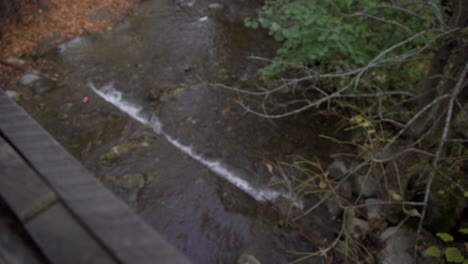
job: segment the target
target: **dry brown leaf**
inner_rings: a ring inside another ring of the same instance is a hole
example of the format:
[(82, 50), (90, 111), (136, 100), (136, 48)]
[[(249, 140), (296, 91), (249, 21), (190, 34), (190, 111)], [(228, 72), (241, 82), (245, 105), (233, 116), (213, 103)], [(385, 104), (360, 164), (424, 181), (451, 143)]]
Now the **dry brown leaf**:
[(326, 183), (322, 178), (319, 184), (320, 189), (324, 189), (327, 188), (327, 184)]
[(272, 165), (268, 163), (265, 163), (265, 167), (266, 166), (269, 173), (272, 174), (273, 174), (273, 172), (274, 170)]
[[(3, 34), (1, 42), (0, 58), (14, 57), (23, 54), (28, 54), (40, 52), (39, 48), (44, 48), (44, 42), (47, 47), (52, 47), (71, 38), (84, 34), (104, 30), (108, 27), (112, 26), (124, 16), (128, 15), (131, 9), (138, 0), (130, 0), (126, 1), (125, 5), (121, 4), (121, 0), (50, 0), (50, 10), (46, 12), (42, 12), (34, 5), (29, 2), (33, 1), (19, 1), (21, 8), (20, 13), (22, 23), (7, 22), (3, 27)], [(101, 9), (107, 9), (113, 16), (106, 20), (100, 21), (95, 27), (83, 28), (83, 25), (87, 24), (92, 14)], [(49, 43), (46, 41), (53, 36), (58, 36), (54, 42)]]

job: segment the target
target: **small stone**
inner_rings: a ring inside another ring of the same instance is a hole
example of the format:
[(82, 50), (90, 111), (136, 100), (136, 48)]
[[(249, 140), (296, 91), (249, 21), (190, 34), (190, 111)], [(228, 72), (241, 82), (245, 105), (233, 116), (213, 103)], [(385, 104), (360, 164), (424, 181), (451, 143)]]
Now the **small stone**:
[(15, 101), (19, 101), (19, 100), (21, 96), (18, 92), (10, 90), (6, 90), (8, 91), (5, 91), (5, 94), (11, 99)]
[(378, 185), (376, 181), (373, 176), (374, 175), (359, 175), (353, 179), (353, 192), (358, 195), (362, 195), (361, 194), (365, 197), (372, 197), (377, 195), (378, 189)]
[(327, 199), (326, 202), (327, 209), (331, 216), (331, 219), (334, 220), (338, 219), (341, 215), (343, 211), (344, 210), (340, 207), (338, 202), (334, 199)]
[(223, 10), (224, 8), (224, 6), (222, 4), (218, 3), (212, 3), (208, 5), (208, 8), (215, 11)]
[(17, 58), (7, 58), (6, 61), (7, 62), (11, 64), (18, 65), (22, 65), (26, 63), (25, 60), (24, 60)]
[(368, 232), (370, 228), (368, 222), (362, 219), (355, 217), (354, 217), (350, 219), (348, 225), (348, 230), (356, 239), (364, 237)]
[(129, 191), (137, 191), (143, 188), (146, 184), (149, 178), (145, 175), (140, 173), (135, 173), (137, 174), (131, 174), (120, 176), (114, 176), (109, 179), (113, 184), (114, 186), (122, 188)]
[(367, 213), (367, 218), (370, 219), (380, 219), (382, 216), (382, 205), (377, 203), (380, 203), (381, 201), (377, 199), (371, 198), (365, 200), (366, 207)]
[(248, 254), (244, 254), (240, 255), (237, 261), (237, 264), (261, 264), (261, 262), (252, 255)]
[(29, 86), (33, 84), (39, 80), (40, 80), (40, 76), (34, 73), (28, 73), (26, 74), (25, 74), (21, 77), (20, 82), (23, 85)]
[(342, 179), (345, 175), (347, 170), (346, 166), (343, 161), (339, 160), (335, 160), (334, 162), (330, 164), (327, 168), (328, 175), (333, 178), (336, 179)]
[(348, 200), (352, 198), (352, 185), (350, 181), (344, 181), (339, 187), (337, 191), (338, 194), (343, 198), (348, 199)]
[(412, 231), (405, 229), (394, 227), (390, 227), (383, 232), (381, 236), (381, 240), (386, 242), (385, 247), (380, 255), (380, 263), (390, 264), (392, 263), (405, 264), (409, 264), (413, 263), (412, 256), (407, 251), (414, 246), (416, 242), (416, 233)]
[(347, 231), (350, 234), (356, 239), (362, 238), (362, 237), (368, 233), (370, 228), (368, 222), (364, 220), (357, 217), (354, 209), (347, 209), (345, 212), (344, 219)]

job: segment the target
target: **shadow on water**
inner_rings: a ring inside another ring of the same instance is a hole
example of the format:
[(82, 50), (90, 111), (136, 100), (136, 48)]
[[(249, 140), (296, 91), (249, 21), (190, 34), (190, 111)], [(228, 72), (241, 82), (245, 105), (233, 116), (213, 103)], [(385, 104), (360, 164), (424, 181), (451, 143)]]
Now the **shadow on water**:
[[(305, 240), (295, 231), (282, 227), (282, 218), (271, 206), (274, 200), (264, 201), (233, 183), (245, 182), (255, 190), (264, 190), (271, 179), (263, 159), (280, 160), (294, 154), (327, 160), (331, 145), (318, 137), (322, 133), (334, 134), (334, 120), (318, 113), (273, 122), (248, 115), (236, 104), (236, 94), (206, 86), (207, 82), (237, 81), (249, 83), (257, 77), (257, 70), (264, 65), (260, 62), (247, 59), (250, 55), (272, 57), (278, 44), (272, 41), (265, 32), (248, 29), (243, 26), (243, 18), (254, 15), (261, 2), (251, 0), (217, 1), (223, 8), (210, 8), (211, 1), (203, 0), (144, 0), (133, 16), (113, 31), (77, 39), (62, 45), (55, 50), (58, 65), (67, 73), (64, 87), (39, 96), (24, 105), (47, 129), (106, 184), (133, 207), (168, 240), (191, 258), (194, 263), (235, 263), (238, 256), (243, 253), (253, 254), (263, 263), (286, 263), (297, 258), (285, 251), (313, 251), (316, 245)], [(108, 162), (103, 162), (102, 156), (115, 146), (137, 141), (130, 146), (139, 146)], [(104, 87), (111, 87), (122, 94), (119, 103), (111, 104), (104, 100), (110, 93), (96, 94), (91, 87), (101, 92)], [(231, 181), (215, 166), (215, 162), (237, 179)], [(155, 128), (151, 118), (157, 116), (164, 133)], [(136, 183), (129, 181), (126, 175), (142, 175)], [(317, 227), (328, 225), (325, 213)], [(124, 179), (130, 187), (117, 183), (115, 179)], [(90, 99), (86, 105), (80, 102), (85, 96)], [(132, 106), (133, 110), (121, 106), (126, 102)], [(310, 259), (309, 263), (318, 263), (319, 259)], [(127, 114), (131, 112), (138, 114), (134, 118)]]

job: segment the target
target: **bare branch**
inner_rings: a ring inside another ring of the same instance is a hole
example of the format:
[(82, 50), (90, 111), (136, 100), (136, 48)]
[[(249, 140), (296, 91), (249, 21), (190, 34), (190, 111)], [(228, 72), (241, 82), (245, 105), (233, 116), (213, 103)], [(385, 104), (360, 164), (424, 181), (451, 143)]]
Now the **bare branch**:
[(413, 116), (405, 125), (405, 127), (400, 130), (390, 141), (384, 148), (384, 152), (389, 147), (414, 123), (421, 115), (431, 108), (440, 101), (449, 97), (451, 96), (449, 94), (445, 94), (438, 97), (424, 107)]
[(400, 201), (379, 201), (381, 202), (376, 202), (363, 204), (357, 205), (347, 206), (343, 206), (343, 208), (364, 208), (370, 205), (405, 205), (418, 206), (422, 206), (425, 204), (422, 202), (418, 202)]
[[(421, 233), (424, 219), (426, 215), (430, 194), (432, 188), (432, 184), (436, 174), (436, 169), (441, 158), (442, 151), (445, 145), (448, 135), (449, 128), (451, 123), (453, 110), (456, 98), (462, 89), (468, 73), (468, 62), (467, 62), (459, 78), (459, 79), (452, 92), (447, 110), (446, 118), (445, 123), (441, 137), (441, 139), (436, 152), (435, 157), (432, 164), (432, 170), (428, 177), (428, 181), (426, 185), (424, 200), (424, 204), (421, 215), (421, 219), (420, 219), (417, 232), (418, 236), (417, 239), (419, 239), (419, 234)], [(414, 256), (416, 256), (416, 245), (415, 247)]]

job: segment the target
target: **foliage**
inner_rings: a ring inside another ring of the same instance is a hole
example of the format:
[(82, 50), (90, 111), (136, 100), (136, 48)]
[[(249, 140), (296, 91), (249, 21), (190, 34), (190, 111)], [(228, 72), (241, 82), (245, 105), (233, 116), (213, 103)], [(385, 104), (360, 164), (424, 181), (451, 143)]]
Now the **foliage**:
[(464, 257), (463, 257), (458, 249), (454, 247), (448, 247), (447, 249), (446, 247), (445, 253), (447, 262), (457, 263), (461, 263), (464, 262)]
[(427, 248), (425, 252), (428, 255), (435, 258), (439, 258), (441, 257), (441, 253), (439, 248), (435, 246), (430, 246), (432, 247)]
[[(287, 117), (320, 107), (344, 114), (356, 130), (351, 140), (335, 141), (352, 146), (353, 153), (339, 153), (333, 155), (351, 159), (352, 168), (346, 170), (346, 177), (374, 176), (384, 188), (378, 198), (384, 199), (393, 198), (392, 203), (402, 203), (402, 211), (408, 216), (418, 216), (417, 241), (421, 236), (422, 227), (439, 231), (451, 230), (458, 222), (460, 205), (464, 202), (460, 195), (468, 196), (466, 181), (458, 176), (463, 168), (468, 156), (466, 145), (467, 114), (465, 101), (468, 76), (468, 53), (466, 47), (468, 36), (468, 0), (420, 1), (413, 2), (402, 0), (389, 1), (375, 0), (350, 1), (318, 0), (267, 0), (257, 19), (245, 19), (246, 26), (256, 29), (261, 27), (269, 30), (270, 34), (283, 44), (272, 64), (263, 70), (264, 76), (282, 79), (267, 83), (267, 88), (227, 88), (245, 95), (248, 100), (238, 102), (246, 111), (265, 118), (274, 119)], [(428, 255), (451, 262), (467, 262), (455, 247), (434, 247), (427, 249)], [(344, 186), (347, 180), (330, 182), (325, 178), (317, 187), (337, 186), (330, 191), (336, 196), (340, 206), (344, 207), (335, 191)], [(451, 243), (454, 239), (449, 233), (438, 233), (439, 237), (446, 243)], [(404, 167), (409, 164), (422, 168), (420, 172), (414, 173)], [(422, 208), (406, 209), (404, 203), (413, 204)], [(315, 205), (305, 211), (304, 216), (319, 206)], [(413, 256), (417, 256), (418, 244), (416, 240)], [(252, 107), (256, 102), (262, 105)]]
[(454, 240), (453, 236), (447, 233), (439, 233), (435, 234), (443, 241), (446, 242), (450, 242), (454, 241)]
[[(445, 258), (448, 263), (461, 263), (468, 264), (468, 259), (465, 259), (465, 258), (462, 254), (458, 248), (452, 246), (449, 246), (441, 248), (444, 252)], [(427, 255), (437, 259), (440, 259), (442, 256), (442, 252), (440, 248), (436, 246), (430, 246), (424, 251)], [(454, 238), (451, 234), (447, 233), (437, 233), (436, 235), (445, 243), (453, 242)], [(468, 229), (465, 228), (458, 231), (462, 234), (466, 234), (468, 233)]]
[[(278, 51), (276, 61), (262, 72), (268, 77), (278, 77), (288, 70), (308, 67), (329, 72), (333, 72), (365, 66), (380, 53), (394, 45), (427, 30), (432, 22), (429, 7), (422, 5), (410, 5), (405, 1), (395, 1), (397, 6), (402, 5), (408, 10), (420, 15), (416, 16), (395, 8), (386, 8), (386, 2), (379, 0), (365, 0), (357, 2), (349, 0), (337, 1), (332, 0), (310, 1), (280, 0), (267, 0), (258, 18), (245, 20), (245, 25), (255, 28), (260, 26), (269, 30), (276, 40), (284, 42), (282, 46)], [(396, 68), (384, 67), (375, 70), (366, 80), (369, 87), (373, 85), (384, 86), (390, 86), (403, 78), (407, 82), (397, 82), (405, 85), (409, 88), (413, 87), (425, 72), (427, 67), (425, 62), (411, 62), (400, 65)], [(430, 43), (432, 34), (429, 30), (386, 55), (390, 56)]]

